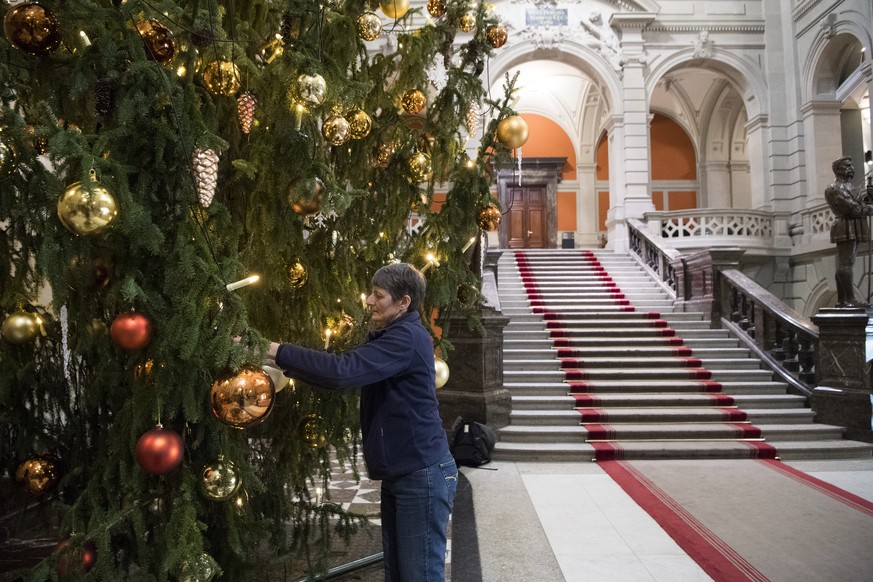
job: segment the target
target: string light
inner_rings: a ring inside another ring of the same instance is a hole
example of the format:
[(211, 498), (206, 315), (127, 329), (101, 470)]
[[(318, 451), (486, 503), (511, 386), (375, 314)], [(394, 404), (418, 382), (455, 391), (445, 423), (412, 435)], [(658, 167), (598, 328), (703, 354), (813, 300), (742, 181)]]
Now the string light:
[(86, 31), (80, 31), (79, 34), (82, 39), (84, 46), (87, 47), (91, 45), (91, 42), (88, 36), (85, 32)]
[(332, 334), (331, 328), (330, 330), (329, 328), (325, 330), (325, 334), (324, 349), (326, 350), (329, 348), (330, 338)]
[(242, 287), (250, 285), (258, 281), (260, 276), (256, 275), (253, 275), (246, 278), (226, 285), (227, 291), (233, 291)]
[(422, 273), (426, 272), (431, 266), (439, 267), (440, 263), (432, 252), (427, 254), (426, 259), (428, 262), (421, 270)]
[(366, 310), (367, 308), (366, 298), (366, 294), (365, 293), (361, 293), (360, 296), (361, 300), (362, 308)]
[(472, 237), (466, 244), (462, 249), (462, 253), (464, 253), (474, 244), (477, 239), (477, 237)]

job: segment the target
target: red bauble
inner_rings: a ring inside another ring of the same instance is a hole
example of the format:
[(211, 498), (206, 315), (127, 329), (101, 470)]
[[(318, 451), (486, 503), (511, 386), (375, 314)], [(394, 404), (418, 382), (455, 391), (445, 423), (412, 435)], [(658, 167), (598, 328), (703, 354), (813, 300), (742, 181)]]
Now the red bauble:
[(82, 572), (86, 573), (90, 572), (96, 562), (97, 557), (96, 548), (93, 542), (86, 542), (77, 547), (71, 548), (67, 548), (70, 543), (69, 539), (64, 539), (59, 542), (55, 550), (57, 552), (61, 552), (57, 564), (57, 571), (60, 576), (64, 576), (78, 572)]
[(164, 474), (176, 468), (182, 461), (184, 452), (182, 438), (178, 433), (172, 430), (163, 428), (160, 424), (145, 433), (139, 438), (136, 448), (136, 461), (147, 472), (153, 474)]
[(153, 326), (151, 320), (142, 314), (134, 312), (127, 312), (116, 317), (111, 326), (111, 336), (115, 344), (124, 349), (129, 350), (138, 350), (143, 348), (149, 344), (153, 335)]

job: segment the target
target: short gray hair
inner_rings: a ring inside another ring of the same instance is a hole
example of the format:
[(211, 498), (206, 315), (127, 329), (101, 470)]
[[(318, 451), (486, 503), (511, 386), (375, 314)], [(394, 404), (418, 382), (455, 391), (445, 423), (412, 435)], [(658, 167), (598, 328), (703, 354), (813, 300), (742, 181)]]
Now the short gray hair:
[(371, 280), (372, 284), (388, 291), (394, 301), (398, 300), (406, 294), (410, 297), (409, 311), (419, 311), (426, 293), (426, 281), (422, 273), (410, 263), (394, 263), (382, 267), (376, 271)]

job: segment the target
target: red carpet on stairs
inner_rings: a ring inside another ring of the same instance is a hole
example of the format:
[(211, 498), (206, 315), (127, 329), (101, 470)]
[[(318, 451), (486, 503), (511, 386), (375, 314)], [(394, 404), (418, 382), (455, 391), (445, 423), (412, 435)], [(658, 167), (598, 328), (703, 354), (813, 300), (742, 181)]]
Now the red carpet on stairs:
[[(591, 278), (579, 283), (591, 296), (584, 295), (576, 311), (559, 311), (566, 303), (550, 301), (549, 285), (555, 286), (554, 278), (539, 280), (537, 270), (523, 250), (514, 255), (525, 291), (534, 313), (542, 315), (556, 351), (568, 390), (580, 415), (580, 422), (587, 432), (587, 442), (595, 448), (595, 460), (625, 459), (628, 449), (622, 445), (622, 425), (608, 423), (610, 412), (595, 394), (615, 393), (615, 363), (622, 359), (597, 358), (590, 349), (575, 346), (575, 340), (585, 333), (573, 327), (573, 320), (584, 321), (592, 314), (616, 326), (618, 321), (610, 313), (627, 313), (637, 311), (591, 251), (582, 251), (580, 255), (587, 266), (575, 267), (574, 274), (590, 274)], [(712, 438), (723, 441), (737, 441), (740, 455), (744, 449), (749, 458), (776, 458), (776, 449), (763, 441), (761, 429), (746, 422), (748, 414), (733, 407), (734, 399), (722, 393), (722, 384), (712, 380), (712, 374), (684, 343), (659, 312), (647, 311), (630, 320), (626, 327), (640, 329), (640, 337), (660, 339), (664, 347), (627, 361), (621, 375), (628, 382), (645, 382), (647, 377), (662, 382), (673, 382), (663, 392), (709, 396), (694, 406), (706, 411), (703, 420), (687, 420), (718, 428), (707, 430)], [(631, 431), (631, 440), (643, 438), (656, 443), (658, 426), (665, 423), (656, 417), (649, 421), (634, 416), (636, 424), (650, 422), (654, 428)], [(676, 431), (664, 431), (670, 441), (685, 439), (689, 443), (699, 440)], [(645, 386), (633, 386), (633, 394), (644, 395), (650, 392)], [(635, 340), (632, 336), (628, 338), (629, 346)]]

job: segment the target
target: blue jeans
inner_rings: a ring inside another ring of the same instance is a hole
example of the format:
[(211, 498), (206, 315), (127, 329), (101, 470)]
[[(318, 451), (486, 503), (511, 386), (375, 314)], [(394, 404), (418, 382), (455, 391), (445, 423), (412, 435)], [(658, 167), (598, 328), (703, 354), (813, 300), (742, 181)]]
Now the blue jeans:
[(458, 481), (458, 469), (450, 453), (439, 462), (401, 477), (382, 480), (381, 488), (381, 516), (385, 582), (444, 582), (446, 542), (446, 530), (451, 512)]

